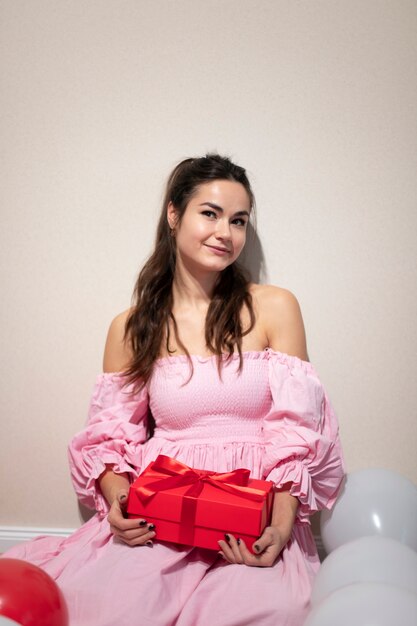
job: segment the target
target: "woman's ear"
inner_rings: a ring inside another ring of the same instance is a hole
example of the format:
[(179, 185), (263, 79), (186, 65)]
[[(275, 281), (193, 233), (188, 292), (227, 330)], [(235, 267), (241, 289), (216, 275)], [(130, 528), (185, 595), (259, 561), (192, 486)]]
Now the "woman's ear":
[(169, 226), (171, 230), (174, 230), (177, 224), (178, 218), (178, 214), (172, 202), (169, 202), (167, 209), (167, 219)]

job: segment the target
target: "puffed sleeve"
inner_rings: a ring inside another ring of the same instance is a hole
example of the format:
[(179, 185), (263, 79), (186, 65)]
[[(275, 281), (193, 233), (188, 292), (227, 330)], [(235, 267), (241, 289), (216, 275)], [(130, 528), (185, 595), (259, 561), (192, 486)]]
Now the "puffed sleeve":
[(309, 516), (315, 512), (324, 508), (331, 508), (337, 497), (344, 474), (344, 463), (340, 442), (337, 418), (320, 381), (312, 365), (297, 358), (271, 351), (269, 363), (269, 375), (272, 398), (272, 408), (265, 418), (264, 431), (266, 446), (264, 474), (266, 479), (273, 481), (278, 489), (290, 483), (290, 494), (297, 497), (300, 503), (297, 515), (299, 522), (308, 523)]
[(97, 479), (105, 469), (106, 464), (111, 464), (115, 473), (127, 473), (133, 477), (137, 476), (141, 463), (141, 444), (146, 440), (146, 420), (148, 405), (148, 396), (146, 387), (134, 392), (132, 385), (124, 386), (124, 378), (119, 374), (105, 373), (98, 376), (92, 395), (86, 427), (73, 438), (68, 447), (71, 476), (75, 490), (81, 502), (90, 508), (94, 508), (102, 516), (106, 514), (109, 507), (100, 490)]

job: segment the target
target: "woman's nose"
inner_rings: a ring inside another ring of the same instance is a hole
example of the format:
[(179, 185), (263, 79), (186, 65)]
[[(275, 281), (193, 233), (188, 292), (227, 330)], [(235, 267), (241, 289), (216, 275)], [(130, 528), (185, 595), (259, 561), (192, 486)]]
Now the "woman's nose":
[(216, 236), (222, 239), (229, 239), (231, 238), (231, 234), (230, 225), (228, 221), (229, 220), (225, 220), (222, 219), (218, 220), (217, 227)]

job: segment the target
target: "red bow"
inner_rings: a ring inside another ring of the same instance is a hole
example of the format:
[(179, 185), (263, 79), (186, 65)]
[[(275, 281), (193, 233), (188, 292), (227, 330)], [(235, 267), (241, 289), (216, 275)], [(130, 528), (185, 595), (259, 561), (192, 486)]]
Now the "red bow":
[(177, 460), (164, 455), (159, 455), (151, 466), (152, 471), (156, 471), (169, 476), (168, 478), (161, 478), (145, 486), (141, 486), (136, 489), (136, 492), (141, 501), (145, 504), (158, 492), (167, 490), (186, 485), (190, 485), (190, 489), (185, 492), (185, 496), (198, 497), (204, 487), (204, 483), (208, 483), (218, 488), (254, 501), (262, 501), (265, 497), (265, 493), (260, 490), (248, 487), (250, 472), (246, 469), (238, 469), (231, 472), (221, 473), (193, 469)]

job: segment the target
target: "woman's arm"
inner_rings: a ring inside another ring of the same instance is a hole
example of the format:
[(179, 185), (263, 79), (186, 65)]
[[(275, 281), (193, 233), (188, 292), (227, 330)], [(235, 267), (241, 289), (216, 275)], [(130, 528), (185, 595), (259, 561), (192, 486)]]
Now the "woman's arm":
[(126, 370), (132, 357), (132, 352), (128, 343), (125, 339), (125, 328), (126, 322), (131, 310), (126, 310), (114, 318), (109, 328), (104, 351), (103, 364), (103, 372), (122, 372)]
[[(132, 546), (137, 545), (151, 545), (156, 534), (153, 525), (147, 524), (145, 519), (125, 519), (125, 510), (130, 483), (127, 473), (114, 473), (111, 465), (106, 463), (106, 468), (98, 479), (100, 490), (111, 507), (107, 517), (112, 533), (125, 543)], [(116, 317), (112, 322), (109, 329), (106, 342), (103, 361), (103, 372), (121, 372), (125, 370), (131, 358), (131, 351), (124, 337), (125, 322), (130, 311), (125, 311)]]
[[(284, 353), (308, 361), (305, 328), (299, 304), (296, 298), (290, 291), (269, 285), (260, 287), (258, 299), (258, 306), (260, 322), (268, 339), (269, 346), (272, 350)], [(289, 494), (290, 484), (285, 486), (275, 494), (271, 526), (279, 528), (283, 535), (289, 539), (294, 522), (298, 507), (298, 500)]]
[[(271, 349), (308, 361), (305, 328), (299, 304), (296, 298), (290, 291), (272, 286), (265, 286), (261, 293), (259, 308), (264, 329)], [(285, 541), (284, 546), (290, 538), (299, 503), (297, 498), (290, 495), (289, 491), (291, 484), (284, 486), (280, 491), (275, 493), (271, 526), (279, 530), (280, 534)], [(265, 548), (261, 540), (261, 549)]]
[[(103, 371), (107, 373), (115, 373), (124, 372), (131, 357), (132, 356), (124, 338), (124, 330), (129, 311), (125, 311), (117, 316), (112, 322), (109, 328), (106, 341), (103, 360)], [(120, 491), (128, 491), (130, 483), (127, 474), (115, 474), (112, 470), (112, 465), (107, 464), (106, 469), (100, 476), (98, 480), (100, 487), (102, 493), (110, 505), (116, 500)]]

